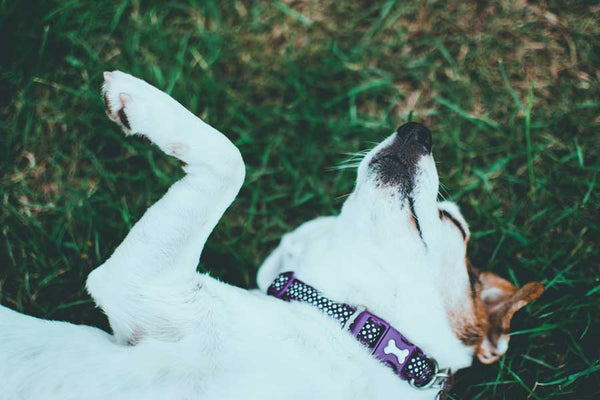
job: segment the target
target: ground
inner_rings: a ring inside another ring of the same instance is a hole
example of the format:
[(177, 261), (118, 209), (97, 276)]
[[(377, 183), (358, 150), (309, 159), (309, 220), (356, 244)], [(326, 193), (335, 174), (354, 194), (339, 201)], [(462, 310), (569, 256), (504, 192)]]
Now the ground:
[(254, 287), (255, 270), (284, 233), (315, 216), (336, 213), (353, 185), (354, 171), (344, 167), (353, 154), (371, 147), (408, 119), (422, 122), (431, 128), (444, 197), (457, 201), (472, 228), (469, 257), (475, 266), (495, 272), (519, 284), (538, 279), (546, 285), (546, 294), (515, 317), (510, 351), (497, 365), (477, 365), (458, 374), (452, 399), (600, 399), (600, 214), (599, 176), (600, 76), (600, 5), (580, 0), (534, 1), (254, 1), (9, 1), (0, 1), (0, 201), (0, 300), (3, 305), (36, 316), (107, 327), (106, 320), (83, 289), (87, 274), (106, 259), (136, 220), (182, 173), (177, 162), (139, 140), (124, 137), (105, 116), (100, 91), (103, 70), (121, 69), (141, 77), (167, 92), (227, 135), (240, 148), (247, 165), (247, 179), (239, 197), (211, 236), (199, 269), (242, 287)]

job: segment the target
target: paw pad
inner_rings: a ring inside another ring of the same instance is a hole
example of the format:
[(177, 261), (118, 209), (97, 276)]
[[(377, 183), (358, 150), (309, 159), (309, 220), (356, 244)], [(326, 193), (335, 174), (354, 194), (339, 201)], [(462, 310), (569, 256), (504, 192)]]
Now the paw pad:
[(184, 156), (186, 152), (187, 154), (188, 148), (187, 144), (182, 143), (170, 143), (166, 145), (166, 147), (170, 153), (172, 155), (178, 158)]

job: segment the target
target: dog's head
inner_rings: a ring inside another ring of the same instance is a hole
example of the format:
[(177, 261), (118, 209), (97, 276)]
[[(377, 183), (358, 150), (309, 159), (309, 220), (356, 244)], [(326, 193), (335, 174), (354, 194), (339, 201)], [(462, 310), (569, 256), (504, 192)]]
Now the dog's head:
[(482, 363), (493, 363), (507, 351), (511, 317), (518, 310), (542, 294), (543, 286), (535, 281), (518, 288), (494, 274), (480, 271), (470, 265), (466, 253), (470, 234), (468, 226), (455, 203), (438, 200), (438, 175), (432, 153), (432, 136), (428, 129), (418, 123), (407, 123), (367, 154), (359, 164), (355, 189), (346, 201), (339, 216), (314, 220), (285, 236), (280, 246), (266, 261), (259, 274), (259, 287), (264, 288), (280, 271), (295, 270), (300, 278), (324, 291), (328, 297), (351, 303), (360, 303), (388, 320), (415, 342), (436, 355), (438, 361), (456, 369), (468, 366), (475, 354)]

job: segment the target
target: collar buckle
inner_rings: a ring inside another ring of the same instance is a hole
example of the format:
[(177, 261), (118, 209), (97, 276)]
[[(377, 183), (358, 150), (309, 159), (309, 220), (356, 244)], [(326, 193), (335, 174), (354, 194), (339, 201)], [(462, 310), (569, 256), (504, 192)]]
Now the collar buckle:
[(451, 372), (449, 368), (445, 368), (440, 370), (437, 362), (435, 359), (431, 359), (434, 365), (434, 373), (429, 381), (423, 385), (417, 387), (415, 380), (411, 379), (407, 382), (414, 388), (421, 390), (430, 389), (440, 389), (440, 393), (442, 392), (451, 376)]

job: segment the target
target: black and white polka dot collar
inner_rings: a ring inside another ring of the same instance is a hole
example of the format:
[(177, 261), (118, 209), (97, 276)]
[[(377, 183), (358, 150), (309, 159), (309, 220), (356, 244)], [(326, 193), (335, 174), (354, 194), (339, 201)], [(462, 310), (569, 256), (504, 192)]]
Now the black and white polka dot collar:
[(383, 319), (363, 308), (333, 301), (323, 296), (314, 288), (297, 279), (292, 272), (286, 272), (279, 275), (268, 288), (268, 294), (286, 301), (298, 301), (310, 304), (316, 307), (324, 313), (339, 321), (344, 329), (348, 329), (357, 340), (370, 349), (374, 356), (393, 370), (402, 379), (408, 381), (410, 385), (418, 389), (439, 389), (438, 399), (444, 399), (451, 373), (448, 369), (439, 369), (436, 360), (426, 356), (423, 351), (408, 340), (396, 329)]

